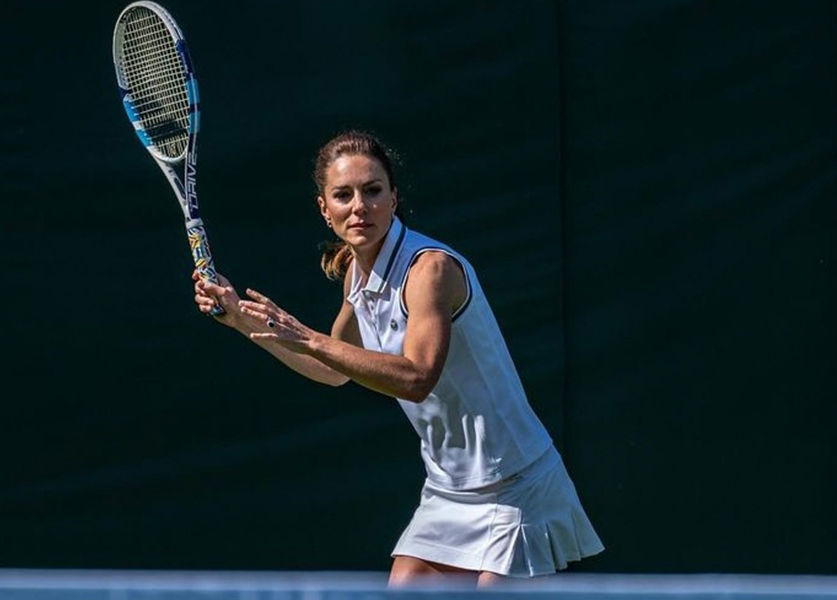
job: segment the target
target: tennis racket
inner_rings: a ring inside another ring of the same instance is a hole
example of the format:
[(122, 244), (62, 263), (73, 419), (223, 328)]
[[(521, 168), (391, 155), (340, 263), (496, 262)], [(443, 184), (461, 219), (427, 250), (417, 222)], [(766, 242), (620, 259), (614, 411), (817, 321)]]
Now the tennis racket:
[[(129, 4), (118, 17), (113, 36), (113, 58), (119, 89), (124, 107), (138, 137), (166, 176), (181, 206), (193, 261), (201, 279), (217, 284), (218, 280), (203, 222), (200, 218), (196, 186), (196, 141), (200, 117), (198, 87), (188, 49), (180, 29), (169, 13), (158, 4), (147, 0)], [(225, 312), (217, 303), (211, 314), (220, 315)]]

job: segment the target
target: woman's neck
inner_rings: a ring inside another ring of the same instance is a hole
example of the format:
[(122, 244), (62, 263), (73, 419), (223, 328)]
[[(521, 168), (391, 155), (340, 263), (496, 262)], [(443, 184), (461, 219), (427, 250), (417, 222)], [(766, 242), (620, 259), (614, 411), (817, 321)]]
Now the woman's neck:
[(386, 238), (385, 236), (371, 248), (363, 248), (350, 247), (354, 260), (364, 276), (365, 281), (367, 279), (373, 268), (376, 260)]

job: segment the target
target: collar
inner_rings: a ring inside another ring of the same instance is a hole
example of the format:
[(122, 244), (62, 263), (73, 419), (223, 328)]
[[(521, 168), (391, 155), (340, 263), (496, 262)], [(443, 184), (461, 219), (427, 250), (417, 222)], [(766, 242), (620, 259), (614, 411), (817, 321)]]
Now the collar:
[[(376, 293), (381, 293), (392, 270), (397, 255), (403, 244), (407, 229), (401, 222), (397, 216), (393, 216), (393, 220), (377, 256), (366, 285), (363, 291), (370, 291)], [(353, 266), (356, 271), (357, 267), (355, 262)], [(352, 276), (356, 276), (355, 271)]]

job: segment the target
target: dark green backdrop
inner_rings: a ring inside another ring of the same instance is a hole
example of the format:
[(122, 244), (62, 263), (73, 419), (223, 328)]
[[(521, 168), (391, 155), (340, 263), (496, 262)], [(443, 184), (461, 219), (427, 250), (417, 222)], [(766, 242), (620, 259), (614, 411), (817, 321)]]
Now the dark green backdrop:
[[(328, 329), (341, 292), (319, 274), (317, 243), (327, 237), (316, 211), (310, 173), (314, 152), (331, 134), (348, 127), (372, 128), (403, 154), (401, 188), (412, 226), (449, 243), (469, 257), (482, 277), (531, 399), (562, 452), (608, 552), (574, 567), (581, 570), (837, 573), (837, 368), (835, 197), (837, 177), (837, 2), (780, 1), (345, 2), (240, 2), (226, 4), (168, 1), (190, 42), (203, 96), (199, 189), (219, 269), (238, 285), (259, 288), (312, 327)], [(0, 433), (0, 567), (300, 569), (387, 569), (389, 551), (413, 511), (422, 479), (417, 440), (394, 402), (353, 385), (334, 390), (302, 380), (235, 334), (199, 315), (191, 303), (190, 263), (178, 209), (163, 177), (135, 139), (117, 98), (110, 56), (111, 31), (122, 2), (22, 3), (7, 9), (0, 45), (0, 251), (3, 280)]]

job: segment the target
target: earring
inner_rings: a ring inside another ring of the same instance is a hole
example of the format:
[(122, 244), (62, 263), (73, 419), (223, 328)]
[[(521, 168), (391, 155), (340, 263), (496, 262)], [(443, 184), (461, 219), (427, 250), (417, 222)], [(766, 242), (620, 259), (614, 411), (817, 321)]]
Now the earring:
[(331, 229), (332, 227), (332, 223), (331, 219), (327, 218), (326, 219), (326, 223), (327, 227)]

